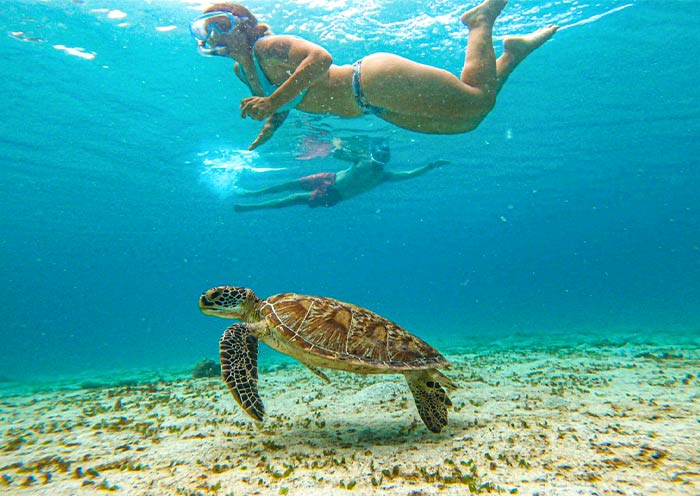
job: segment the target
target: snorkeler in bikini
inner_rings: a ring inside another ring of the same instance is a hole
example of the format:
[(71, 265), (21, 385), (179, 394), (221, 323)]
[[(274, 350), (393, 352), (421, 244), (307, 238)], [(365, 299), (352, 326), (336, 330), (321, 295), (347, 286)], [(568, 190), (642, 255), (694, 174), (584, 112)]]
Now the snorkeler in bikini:
[(476, 128), (494, 106), (497, 94), (515, 67), (553, 35), (559, 27), (551, 25), (525, 36), (504, 38), (504, 52), (496, 59), (492, 36), (493, 25), (508, 0), (487, 0), (461, 15), (461, 22), (469, 28), (468, 41), (464, 65), (459, 78), (444, 70), (388, 53), (373, 53), (350, 65), (337, 66), (328, 52), (320, 46), (296, 36), (274, 35), (266, 24), (260, 24), (252, 13), (242, 5), (227, 2), (214, 4), (192, 22), (190, 29), (202, 55), (228, 57), (235, 61), (234, 72), (250, 89), (253, 96), (241, 100), (241, 116), (265, 121), (263, 128), (249, 149), (253, 149), (267, 141), (284, 121), (292, 108), (309, 113), (353, 117), (369, 113), (408, 130), (434, 134), (454, 134), (467, 132)]

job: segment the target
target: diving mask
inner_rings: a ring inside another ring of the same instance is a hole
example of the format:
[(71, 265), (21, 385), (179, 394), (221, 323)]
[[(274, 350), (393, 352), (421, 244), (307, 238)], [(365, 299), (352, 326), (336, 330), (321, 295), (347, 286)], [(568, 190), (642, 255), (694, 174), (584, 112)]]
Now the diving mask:
[(211, 46), (210, 40), (213, 35), (224, 35), (229, 34), (235, 30), (242, 22), (248, 19), (247, 17), (236, 16), (229, 12), (221, 11), (213, 11), (202, 15), (193, 20), (190, 26), (190, 33), (198, 42), (198, 47), (199, 53), (206, 56), (225, 55), (227, 48), (222, 45)]
[(379, 142), (370, 148), (370, 155), (373, 160), (383, 165), (387, 164), (391, 157), (391, 153), (388, 144), (383, 142)]

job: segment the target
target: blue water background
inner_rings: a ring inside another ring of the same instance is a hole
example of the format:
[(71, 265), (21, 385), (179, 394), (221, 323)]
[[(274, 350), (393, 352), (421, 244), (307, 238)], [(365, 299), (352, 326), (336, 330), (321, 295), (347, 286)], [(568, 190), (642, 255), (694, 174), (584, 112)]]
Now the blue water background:
[[(0, 80), (0, 377), (20, 379), (85, 371), (189, 365), (204, 357), (216, 357), (219, 334), (230, 322), (200, 315), (196, 302), (201, 291), (220, 283), (252, 287), (261, 297), (285, 291), (331, 296), (374, 309), (446, 351), (486, 340), (515, 345), (524, 337), (545, 345), (554, 338), (574, 343), (595, 339), (697, 341), (700, 336), (700, 146), (699, 37), (700, 5), (692, 1), (510, 2), (496, 28), (496, 46), (505, 34), (524, 34), (551, 22), (569, 26), (522, 64), (510, 78), (493, 112), (475, 132), (454, 136), (430, 136), (399, 130), (372, 116), (351, 120), (295, 114), (257, 155), (243, 152), (259, 130), (259, 123), (238, 118), (238, 101), (249, 93), (232, 75), (230, 61), (198, 57), (186, 27), (197, 4), (165, 1), (81, 2), (2, 1), (0, 49), (3, 76)], [(357, 2), (264, 2), (253, 8), (278, 33), (299, 34), (325, 46), (342, 65), (373, 51), (390, 51), (459, 73), (467, 31), (457, 23), (464, 6), (453, 0)], [(328, 157), (301, 161), (299, 155), (355, 133), (389, 139), (394, 170), (416, 167), (430, 160), (447, 159), (453, 163), (411, 181), (388, 184), (329, 209), (301, 207), (250, 213), (234, 213), (235, 186), (257, 187), (319, 171), (340, 169), (344, 164)]]

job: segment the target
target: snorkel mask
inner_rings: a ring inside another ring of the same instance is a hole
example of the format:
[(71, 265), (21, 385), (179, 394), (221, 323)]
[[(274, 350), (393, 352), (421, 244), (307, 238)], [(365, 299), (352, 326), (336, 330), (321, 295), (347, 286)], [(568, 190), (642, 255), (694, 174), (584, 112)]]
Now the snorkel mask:
[(388, 144), (381, 142), (370, 148), (370, 158), (382, 165), (386, 165), (389, 161), (391, 157), (391, 153)]
[(213, 11), (202, 15), (193, 20), (190, 25), (190, 32), (193, 37), (198, 43), (198, 50), (201, 55), (206, 56), (224, 56), (228, 50), (226, 46), (222, 45), (211, 46), (210, 39), (214, 34), (223, 35), (230, 34), (244, 21), (249, 17), (244, 17), (236, 16), (229, 12), (221, 11)]

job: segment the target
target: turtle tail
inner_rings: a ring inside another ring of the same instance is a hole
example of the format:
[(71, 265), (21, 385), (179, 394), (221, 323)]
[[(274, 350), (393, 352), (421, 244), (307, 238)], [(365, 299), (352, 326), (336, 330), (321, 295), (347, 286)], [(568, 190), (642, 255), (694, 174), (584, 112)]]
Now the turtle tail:
[(247, 414), (256, 420), (262, 421), (264, 416), (264, 406), (258, 392), (258, 372), (257, 368), (258, 340), (251, 332), (246, 324), (239, 323), (231, 326), (226, 329), (220, 340), (220, 355), (222, 378), (228, 387), (236, 401)]
[(438, 433), (448, 424), (448, 409), (452, 404), (443, 386), (449, 389), (453, 389), (456, 387), (452, 381), (441, 373), (436, 369), (429, 369), (425, 370), (407, 371), (404, 373), (420, 416), (427, 428), (434, 433)]

